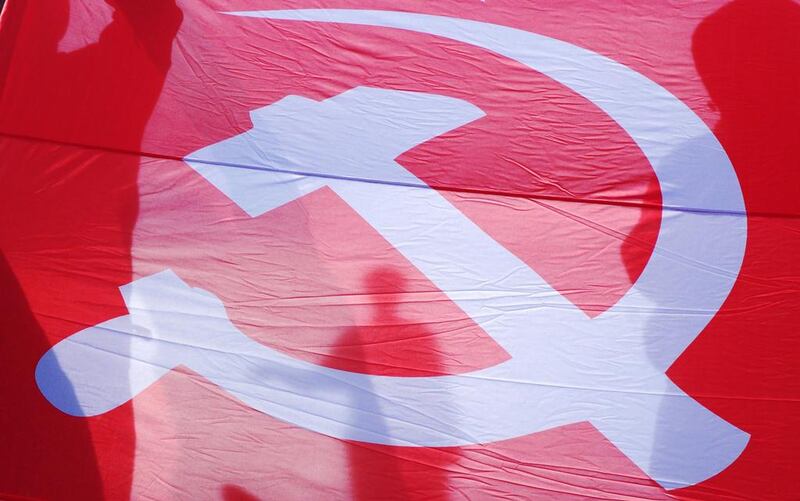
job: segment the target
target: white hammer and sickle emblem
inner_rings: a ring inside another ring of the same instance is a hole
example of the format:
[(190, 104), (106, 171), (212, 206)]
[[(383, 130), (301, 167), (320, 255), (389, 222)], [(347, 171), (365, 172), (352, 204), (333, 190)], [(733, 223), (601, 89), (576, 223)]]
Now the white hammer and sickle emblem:
[[(648, 475), (668, 489), (695, 484), (721, 471), (739, 456), (750, 437), (698, 403), (670, 381), (664, 372), (716, 314), (738, 277), (746, 240), (746, 219), (740, 186), (729, 159), (709, 129), (686, 105), (648, 78), (601, 55), (552, 38), (497, 25), (454, 18), (388, 11), (342, 10), (295, 10), (233, 13), (269, 19), (348, 23), (415, 31), (453, 39), (499, 53), (551, 77), (596, 104), (626, 130), (648, 158), (660, 182), (664, 203), (662, 225), (653, 255), (637, 282), (613, 308), (592, 320), (446, 200), (393, 159), (418, 144), (483, 116), (480, 109), (462, 100), (438, 95), (359, 87), (320, 102), (292, 95), (252, 113), (252, 130), (194, 152), (184, 160), (253, 217), (321, 187), (329, 186), (511, 354), (507, 362), (467, 374), (431, 377), (390, 377), (347, 372), (304, 362), (257, 343), (233, 327), (220, 300), (209, 292), (191, 288), (169, 269), (120, 287), (130, 313), (79, 332), (55, 345), (40, 361), (35, 375), (41, 391), (57, 407), (71, 415), (94, 416), (122, 405), (177, 365), (187, 365), (254, 409), (305, 428), (338, 438), (407, 446), (451, 446), (492, 442), (581, 421), (589, 421)], [(60, 397), (65, 383), (72, 387), (78, 402)]]

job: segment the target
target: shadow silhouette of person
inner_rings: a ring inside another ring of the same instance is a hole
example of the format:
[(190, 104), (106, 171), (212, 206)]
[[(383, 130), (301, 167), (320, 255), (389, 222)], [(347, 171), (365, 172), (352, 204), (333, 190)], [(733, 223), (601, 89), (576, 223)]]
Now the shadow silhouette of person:
[[(788, 0), (737, 0), (723, 6), (700, 23), (693, 34), (692, 51), (696, 68), (711, 98), (710, 107), (719, 112), (719, 119), (713, 130), (735, 168), (741, 187), (748, 213), (748, 235), (752, 236), (757, 221), (751, 216), (760, 211), (769, 212), (796, 213), (800, 205), (795, 188), (776, 187), (775, 179), (791, 178), (796, 167), (786, 160), (794, 157), (794, 150), (800, 138), (796, 124), (800, 114), (800, 100), (796, 91), (800, 86), (800, 72), (787, 70), (786, 66), (800, 59), (800, 46), (797, 42), (800, 28), (800, 6)], [(659, 409), (653, 439), (655, 445), (671, 441), (682, 432), (673, 421), (675, 399), (664, 398)], [(696, 152), (701, 138), (688, 138), (686, 143), (675, 149), (668, 162), (676, 163)], [(670, 315), (669, 305), (653, 304), (657, 313), (651, 318), (649, 331), (657, 332), (661, 329), (654, 322), (667, 321)], [(663, 360), (658, 340), (651, 337), (647, 348), (650, 359), (656, 364)], [(760, 362), (737, 356), (736, 362), (744, 372), (758, 373)], [(647, 248), (647, 244), (637, 240), (635, 229), (624, 245), (628, 252)], [(746, 214), (711, 213), (702, 216), (719, 219), (722, 225)], [(669, 460), (656, 450), (652, 460), (654, 464), (653, 471), (669, 470), (664, 466)], [(649, 208), (643, 208), (640, 225), (647, 225), (658, 219)], [(706, 396), (699, 402), (713, 410), (728, 397), (717, 399)], [(677, 208), (665, 217), (680, 218), (687, 208)], [(708, 493), (714, 493), (714, 480), (698, 488)], [(682, 369), (697, 362), (682, 360)], [(747, 256), (747, 252), (740, 276), (746, 272)], [(718, 263), (699, 263), (713, 267)], [(764, 183), (768, 183), (774, 188), (766, 189)], [(639, 278), (631, 274), (631, 282)], [(689, 315), (688, 310), (679, 314)]]
[[(0, 458), (0, 497), (19, 496), (41, 499), (114, 499), (129, 497), (135, 436), (130, 408), (96, 421), (65, 415), (47, 402), (38, 390), (33, 375), (38, 360), (51, 346), (74, 331), (125, 312), (117, 287), (132, 280), (131, 242), (138, 211), (137, 179), (143, 133), (161, 92), (170, 61), (172, 43), (183, 15), (173, 0), (110, 0), (105, 4), (89, 6), (77, 1), (34, 2), (19, 0), (6, 5), (0, 28), (0, 43), (5, 49), (0, 57), (0, 153), (5, 161), (0, 167), (0, 208), (7, 217), (0, 226), (2, 311), (4, 320), (0, 344), (0, 399), (3, 403), (0, 425), (5, 430)], [(69, 385), (61, 387), (64, 399), (75, 398)], [(64, 45), (63, 39), (77, 34), (76, 42)], [(106, 8), (108, 16), (96, 15)]]
[[(4, 403), (0, 418), (3, 433), (3, 450), (0, 454), (0, 498), (10, 495), (32, 496), (45, 499), (55, 499), (64, 492), (70, 492), (77, 499), (103, 499), (103, 488), (90, 431), (85, 421), (61, 415), (39, 396), (33, 376), (33, 369), (38, 357), (51, 347), (26, 297), (26, 293), (4, 255), (0, 252), (0, 287), (2, 291), (0, 310), (3, 320), (3, 331), (0, 337), (0, 400)], [(70, 387), (64, 387), (65, 400), (75, 399)], [(42, 474), (54, 473), (45, 480), (41, 479)]]
[(800, 201), (796, 186), (775, 183), (776, 179), (796, 174), (797, 164), (787, 160), (796, 158), (800, 135), (797, 121), (800, 117), (800, 73), (795, 68), (800, 55), (800, 4), (790, 0), (736, 0), (724, 6), (702, 21), (693, 35), (692, 48), (696, 68), (711, 98), (711, 106), (719, 111), (719, 120), (713, 131), (723, 145), (740, 177), (748, 212), (795, 214), (800, 210)]
[[(402, 304), (412, 299), (414, 285), (398, 270), (389, 266), (381, 266), (367, 273), (363, 283), (373, 312), (366, 324), (348, 329), (337, 341), (336, 348), (331, 355), (339, 365), (353, 371), (388, 376), (403, 376), (407, 377), (441, 375), (444, 369), (435, 333), (424, 324), (404, 316)], [(389, 446), (350, 441), (347, 449), (351, 490), (351, 498), (358, 501), (414, 499), (446, 499), (448, 494), (448, 475), (447, 466), (453, 462), (452, 455), (443, 453), (426, 456), (424, 461), (415, 460), (413, 448)], [(380, 396), (368, 391), (359, 393), (353, 405), (363, 410), (371, 410), (376, 419), (364, 424), (376, 433), (385, 435), (389, 432), (380, 417)], [(404, 349), (395, 350), (397, 342), (402, 342)], [(413, 340), (413, 350), (407, 342)]]
[(260, 501), (260, 498), (242, 487), (231, 484), (225, 484), (222, 489), (222, 501)]

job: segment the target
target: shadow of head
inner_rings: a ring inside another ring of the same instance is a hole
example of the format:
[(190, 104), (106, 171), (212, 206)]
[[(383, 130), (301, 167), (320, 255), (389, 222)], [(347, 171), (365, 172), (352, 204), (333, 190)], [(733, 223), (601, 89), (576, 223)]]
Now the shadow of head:
[(709, 93), (714, 105), (721, 113), (722, 120), (740, 116), (760, 122), (785, 113), (787, 104), (795, 110), (800, 109), (800, 97), (785, 102), (775, 96), (796, 95), (800, 85), (800, 71), (790, 71), (790, 66), (796, 66), (800, 53), (800, 5), (790, 0), (737, 0), (726, 5), (702, 21), (693, 35), (692, 49), (696, 67)]

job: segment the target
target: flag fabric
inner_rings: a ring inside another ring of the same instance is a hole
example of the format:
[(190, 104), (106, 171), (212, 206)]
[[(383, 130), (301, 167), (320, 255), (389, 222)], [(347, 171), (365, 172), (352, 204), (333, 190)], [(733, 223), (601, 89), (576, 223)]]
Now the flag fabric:
[(800, 4), (787, 0), (685, 2), (277, 0), (8, 0), (0, 17), (0, 284), (2, 311), (0, 343), (0, 498), (59, 500), (126, 499), (355, 499), (796, 499), (800, 416), (799, 322), (800, 146)]

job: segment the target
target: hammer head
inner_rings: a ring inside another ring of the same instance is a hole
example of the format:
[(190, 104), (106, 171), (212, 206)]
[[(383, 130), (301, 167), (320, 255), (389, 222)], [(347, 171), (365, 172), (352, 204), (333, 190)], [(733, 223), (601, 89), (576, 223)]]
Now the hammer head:
[(402, 153), (433, 138), (482, 117), (484, 113), (473, 105), (460, 99), (433, 94), (363, 87), (358, 87), (322, 101), (316, 101), (298, 96), (288, 96), (274, 103), (251, 112), (253, 126), (251, 130), (196, 151), (185, 158), (187, 163), (252, 216), (256, 216), (327, 185), (337, 182), (362, 182), (424, 186), (425, 184), (393, 160)]

